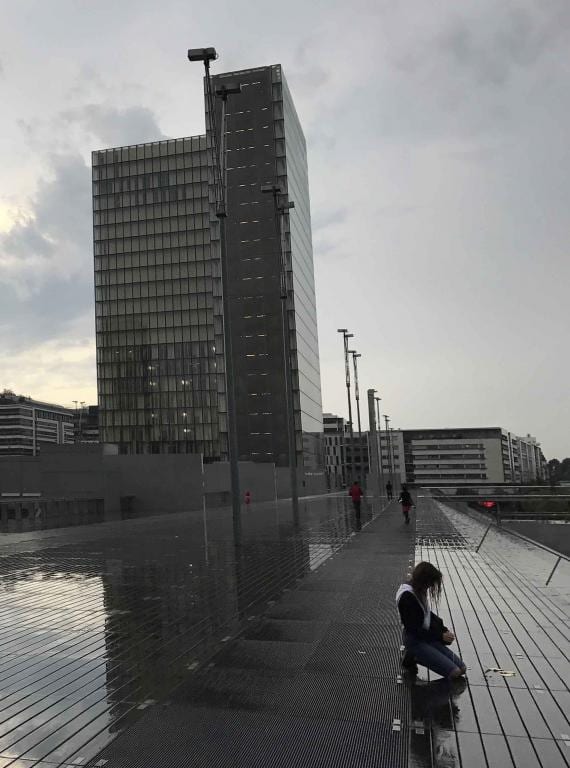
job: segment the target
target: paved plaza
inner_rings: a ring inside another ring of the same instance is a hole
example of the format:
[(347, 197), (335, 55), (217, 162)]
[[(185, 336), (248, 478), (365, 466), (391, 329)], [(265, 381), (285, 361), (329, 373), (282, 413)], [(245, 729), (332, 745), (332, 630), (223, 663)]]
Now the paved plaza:
[[(343, 495), (303, 500), (299, 520), (292, 520), (288, 503), (255, 505), (244, 511), (241, 531), (235, 535), (229, 510), (211, 510), (204, 514), (172, 515), (32, 534), (4, 535), (0, 541), (0, 634), (4, 642), (0, 731), (0, 767), (104, 766), (108, 768), (195, 766), (387, 766), (559, 768), (570, 761), (570, 642), (567, 562), (563, 562), (546, 588), (554, 556), (503, 532), (490, 529), (478, 553), (486, 521), (456, 511), (420, 493), (411, 526), (405, 526), (396, 503), (383, 509), (367, 502), (358, 521)], [(421, 670), (417, 681), (399, 674), (401, 632), (393, 595), (415, 560), (430, 559), (445, 573), (445, 593), (440, 613), (453, 626), (468, 667), (468, 684), (451, 689)]]

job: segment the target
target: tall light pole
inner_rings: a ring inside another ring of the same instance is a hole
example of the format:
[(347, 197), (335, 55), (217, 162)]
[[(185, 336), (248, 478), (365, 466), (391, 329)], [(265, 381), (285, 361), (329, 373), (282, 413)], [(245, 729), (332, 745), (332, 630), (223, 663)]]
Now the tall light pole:
[(80, 401), (79, 420), (79, 425), (78, 429), (79, 433), (79, 442), (82, 442), (82, 417), (85, 404), (85, 401)]
[(299, 517), (296, 434), (294, 386), (291, 352), (290, 333), (288, 311), (288, 301), (291, 289), (289, 285), (288, 274), (288, 267), (283, 239), (283, 220), (288, 210), (294, 208), (294, 203), (289, 201), (278, 184), (264, 184), (260, 186), (262, 193), (272, 194), (279, 246), (280, 272), (280, 291), (282, 318), (282, 336), (285, 373), (286, 409), (290, 481), (293, 516), (296, 525)]
[(389, 416), (385, 414), (384, 418), (385, 422), (386, 434), (387, 446), (389, 459), (390, 471), (390, 481), (393, 487), (394, 485), (394, 469), (392, 448), (391, 441), (389, 426)]
[[(393, 433), (394, 431), (392, 427), (390, 427), (390, 441), (392, 453), (393, 462), (394, 474), (396, 474), (396, 468), (395, 459), (394, 446)], [(398, 480), (396, 484), (398, 487), (400, 484), (400, 478), (398, 475)], [(400, 460), (401, 462), (401, 458), (400, 456)]]
[(375, 403), (375, 394), (376, 390), (372, 389), (367, 389), (368, 405), (369, 427), (369, 457), (370, 473), (375, 481), (375, 493), (381, 500), (380, 467), (378, 451), (378, 437), (376, 416)]
[(378, 436), (378, 449), (380, 468), (380, 479), (382, 486), (382, 491), (381, 496), (383, 496), (385, 490), (384, 479), (383, 467), (382, 454), (382, 444), (381, 435), (382, 425), (380, 409), (380, 397), (375, 397), (377, 412)]
[(348, 340), (354, 337), (354, 334), (348, 333), (347, 329), (338, 329), (337, 332), (343, 334), (344, 346), (345, 368), (345, 376), (347, 392), (349, 425), (350, 443), (351, 452), (350, 471), (350, 477), (346, 479), (352, 481), (354, 480), (354, 438), (352, 418), (352, 408), (350, 390), (351, 385), (350, 374)]
[(357, 418), (359, 442), (360, 468), (359, 474), (362, 476), (363, 466), (363, 454), (364, 456), (362, 441), (362, 435), (360, 411), (360, 404), (357, 361), (362, 355), (355, 350), (349, 350), (349, 354), (352, 354), (353, 363), (355, 386), (355, 396), (357, 412)]
[(80, 401), (76, 400), (71, 401), (75, 404), (75, 409), (74, 432), (74, 443), (79, 442), (78, 427), (78, 421), (79, 417), (78, 412), (78, 406), (79, 402)]
[(231, 317), (230, 310), (228, 257), (226, 237), (227, 197), (226, 128), (226, 108), (229, 95), (241, 92), (241, 85), (227, 84), (216, 90), (215, 95), (221, 99), (221, 125), (218, 131), (213, 81), (210, 72), (210, 62), (218, 58), (215, 47), (188, 49), (188, 59), (192, 62), (200, 61), (204, 63), (206, 99), (213, 153), (212, 164), (214, 180), (215, 210), (219, 223), (223, 319), (223, 326), (228, 432), (228, 449), (234, 530), (237, 536), (241, 531), (241, 502), (239, 468), (239, 451), (238, 447), (234, 363), (232, 348)]

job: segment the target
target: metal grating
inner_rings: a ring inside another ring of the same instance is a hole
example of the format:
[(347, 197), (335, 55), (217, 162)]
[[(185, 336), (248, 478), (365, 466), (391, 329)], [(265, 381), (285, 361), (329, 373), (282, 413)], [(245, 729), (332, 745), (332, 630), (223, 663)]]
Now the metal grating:
[[(286, 768), (328, 767), (337, 768), (393, 768), (405, 765), (406, 749), (404, 734), (382, 723), (329, 720), (314, 720), (296, 717), (286, 718), (277, 716), (212, 709), (190, 710), (173, 706), (165, 720), (158, 712), (150, 712), (144, 724), (139, 723), (114, 745), (113, 751), (102, 754), (110, 761), (104, 768), (128, 768), (141, 762), (141, 744), (144, 744), (144, 764), (157, 768), (265, 768), (270, 765)], [(154, 734), (155, 738), (148, 739), (148, 734)], [(89, 768), (93, 768), (94, 762), (89, 763)]]
[(247, 639), (269, 641), (291, 642), (304, 643), (311, 643), (319, 641), (322, 637), (327, 627), (327, 622), (291, 621), (264, 618), (264, 619), (253, 625), (247, 628), (243, 636)]
[(425, 534), (416, 536), (416, 546), (421, 547), (435, 547), (449, 549), (467, 549), (472, 547), (469, 542), (462, 534), (433, 535)]

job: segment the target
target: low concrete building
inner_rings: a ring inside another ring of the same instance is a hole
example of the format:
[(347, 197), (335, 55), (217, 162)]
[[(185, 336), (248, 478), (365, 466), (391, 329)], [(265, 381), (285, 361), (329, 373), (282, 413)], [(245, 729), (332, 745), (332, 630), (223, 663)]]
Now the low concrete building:
[(36, 400), (5, 390), (0, 394), (0, 456), (36, 456), (45, 445), (58, 445), (73, 444), (74, 438), (73, 411), (64, 407)]
[(546, 461), (537, 440), (529, 435), (521, 437), (499, 427), (485, 428), (465, 428), (402, 430), (398, 436), (399, 443), (403, 452), (405, 481), (417, 485), (461, 485), (530, 484), (547, 480)]
[[(538, 441), (532, 436), (521, 437), (499, 427), (486, 428), (461, 428), (413, 430), (383, 430), (375, 434), (382, 459), (382, 474), (384, 485), (391, 479), (394, 490), (398, 490), (402, 483), (437, 486), (448, 485), (474, 485), (529, 484), (546, 481), (548, 477), (546, 461)], [(369, 475), (379, 471), (380, 467), (369, 467), (369, 456), (377, 456), (378, 452), (370, 447), (370, 433), (363, 434), (362, 447), (355, 433), (353, 450), (345, 421), (339, 416), (325, 413), (325, 464), (330, 489), (344, 487), (352, 473), (352, 456), (354, 455), (354, 476), (366, 484)]]

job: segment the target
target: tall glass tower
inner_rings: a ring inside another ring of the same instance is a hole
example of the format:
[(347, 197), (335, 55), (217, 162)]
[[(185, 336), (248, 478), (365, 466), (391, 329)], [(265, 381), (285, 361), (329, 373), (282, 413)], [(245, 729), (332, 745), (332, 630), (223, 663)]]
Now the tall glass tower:
[[(93, 152), (93, 186), (97, 355), (101, 441), (119, 444), (122, 452), (201, 452), (207, 460), (227, 459), (226, 408), (219, 258), (219, 226), (213, 206), (211, 135), (201, 136)], [(293, 372), (298, 465), (305, 474), (322, 473), (322, 414), (306, 149), (304, 136), (280, 65), (218, 75), (215, 82), (240, 82), (243, 92), (230, 98), (225, 124), (228, 174), (227, 242), (232, 334), (238, 417), (239, 459), (287, 465), (286, 382), (280, 290), (280, 243), (272, 196), (261, 192), (261, 184), (278, 184), (296, 207), (283, 215), (283, 245), (288, 266), (289, 292), (287, 318)]]
[(221, 454), (219, 409), (217, 400), (218, 380), (224, 376), (217, 373), (210, 244), (209, 169), (205, 135), (93, 152), (93, 192), (97, 368), (101, 442), (116, 443), (124, 453), (200, 452), (208, 459), (218, 459)]
[[(234, 355), (240, 457), (260, 461), (271, 461), (283, 466), (288, 464), (285, 367), (280, 290), (280, 240), (272, 196), (261, 192), (262, 184), (275, 184), (295, 203), (295, 209), (283, 215), (283, 245), (288, 266), (289, 292), (287, 312), (292, 366), (298, 463), (307, 472), (322, 472), (322, 435), (323, 429), (307, 160), (305, 138), (281, 66), (276, 65), (222, 74), (214, 78), (215, 84), (240, 83), (241, 94), (230, 97), (225, 127), (227, 152), (228, 192), (227, 244), (230, 282), (232, 341)], [(219, 245), (213, 236), (212, 247)]]

